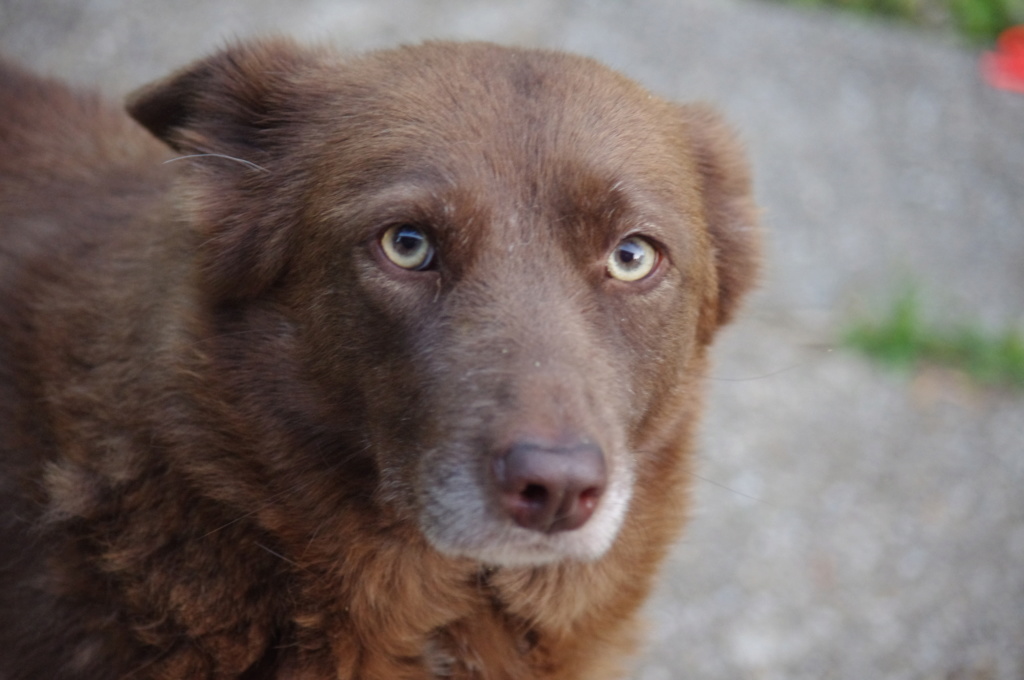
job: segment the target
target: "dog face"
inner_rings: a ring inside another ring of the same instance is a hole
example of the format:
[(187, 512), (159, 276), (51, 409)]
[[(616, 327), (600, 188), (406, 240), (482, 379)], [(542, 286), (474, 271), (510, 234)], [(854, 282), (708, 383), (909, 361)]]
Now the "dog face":
[(316, 455), (299, 446), (264, 456), (268, 475), (319, 474), (312, 495), (328, 509), (346, 495), (353, 464), (317, 468), (314, 456), (362, 461), (374, 470), (365, 494), (380, 509), (414, 525), (439, 552), (499, 566), (598, 559), (609, 549), (653, 470), (682, 464), (697, 375), (714, 330), (728, 319), (753, 276), (756, 246), (749, 183), (742, 158), (721, 122), (705, 109), (672, 105), (592, 61), (562, 54), (479, 45), (432, 44), (373, 54), (346, 62), (281, 42), (229, 49), (137, 94), (129, 108), (136, 119), (191, 160), (183, 189), (187, 218), (200, 235), (199, 284), (222, 333), (244, 332), (246, 343), (231, 345), (234, 390), (247, 392), (257, 373), (274, 374), (250, 400), (261, 419), (294, 434), (288, 441), (318, 441)]

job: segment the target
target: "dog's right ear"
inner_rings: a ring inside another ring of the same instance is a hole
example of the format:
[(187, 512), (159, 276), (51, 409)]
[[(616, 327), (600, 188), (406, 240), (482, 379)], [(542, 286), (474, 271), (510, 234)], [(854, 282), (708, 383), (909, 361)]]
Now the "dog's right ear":
[(182, 209), (193, 228), (201, 235), (200, 269), (208, 298), (222, 302), (237, 301), (259, 295), (281, 275), (290, 255), (294, 223), (298, 220), (293, 185), (280, 179), (290, 175), (288, 151), (304, 107), (312, 107), (307, 98), (320, 95), (320, 88), (301, 87), (311, 70), (319, 67), (322, 55), (283, 39), (237, 44), (137, 91), (127, 100), (128, 113), (154, 135), (182, 155), (190, 188), (183, 195)]
[(129, 114), (158, 138), (182, 153), (262, 154), (269, 136), (265, 132), (284, 122), (295, 105), (290, 96), (295, 75), (315, 62), (315, 53), (286, 39), (274, 39), (237, 44), (138, 90), (129, 97), (127, 107)]

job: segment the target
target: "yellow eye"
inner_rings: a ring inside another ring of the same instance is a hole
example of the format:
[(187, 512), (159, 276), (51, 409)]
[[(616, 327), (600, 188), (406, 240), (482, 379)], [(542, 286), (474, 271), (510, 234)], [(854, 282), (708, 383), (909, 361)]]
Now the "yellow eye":
[(622, 240), (611, 253), (607, 262), (607, 271), (611, 277), (626, 282), (633, 282), (642, 279), (650, 274), (654, 269), (658, 260), (658, 253), (652, 244), (644, 238), (636, 236)]
[(388, 259), (396, 265), (407, 270), (421, 271), (429, 268), (434, 261), (434, 248), (425, 233), (420, 229), (414, 226), (406, 224), (391, 226), (381, 237), (381, 246)]

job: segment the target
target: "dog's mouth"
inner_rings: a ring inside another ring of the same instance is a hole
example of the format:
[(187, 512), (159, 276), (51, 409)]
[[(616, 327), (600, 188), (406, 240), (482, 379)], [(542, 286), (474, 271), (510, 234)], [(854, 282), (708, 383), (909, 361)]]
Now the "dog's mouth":
[[(518, 566), (537, 566), (565, 561), (577, 561), (588, 562), (600, 559), (612, 546), (624, 518), (628, 499), (618, 508), (612, 508), (613, 503), (606, 502), (602, 505), (609, 508), (608, 516), (592, 518), (595, 524), (568, 531), (553, 533), (545, 533), (514, 527), (503, 527), (477, 544), (456, 548), (455, 555), (474, 559), (486, 565), (513, 567)], [(444, 547), (434, 545), (444, 553)]]

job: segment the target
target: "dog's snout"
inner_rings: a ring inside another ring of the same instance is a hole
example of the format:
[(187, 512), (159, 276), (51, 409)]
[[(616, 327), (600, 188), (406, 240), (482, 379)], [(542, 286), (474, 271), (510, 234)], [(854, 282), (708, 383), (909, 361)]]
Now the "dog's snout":
[(522, 527), (545, 533), (553, 533), (578, 529), (586, 523), (593, 513), (607, 485), (607, 475), (603, 452), (599, 446), (589, 443), (576, 443), (571, 445), (543, 444), (525, 441), (515, 443), (495, 459), (493, 468), (502, 507), (515, 523)]

